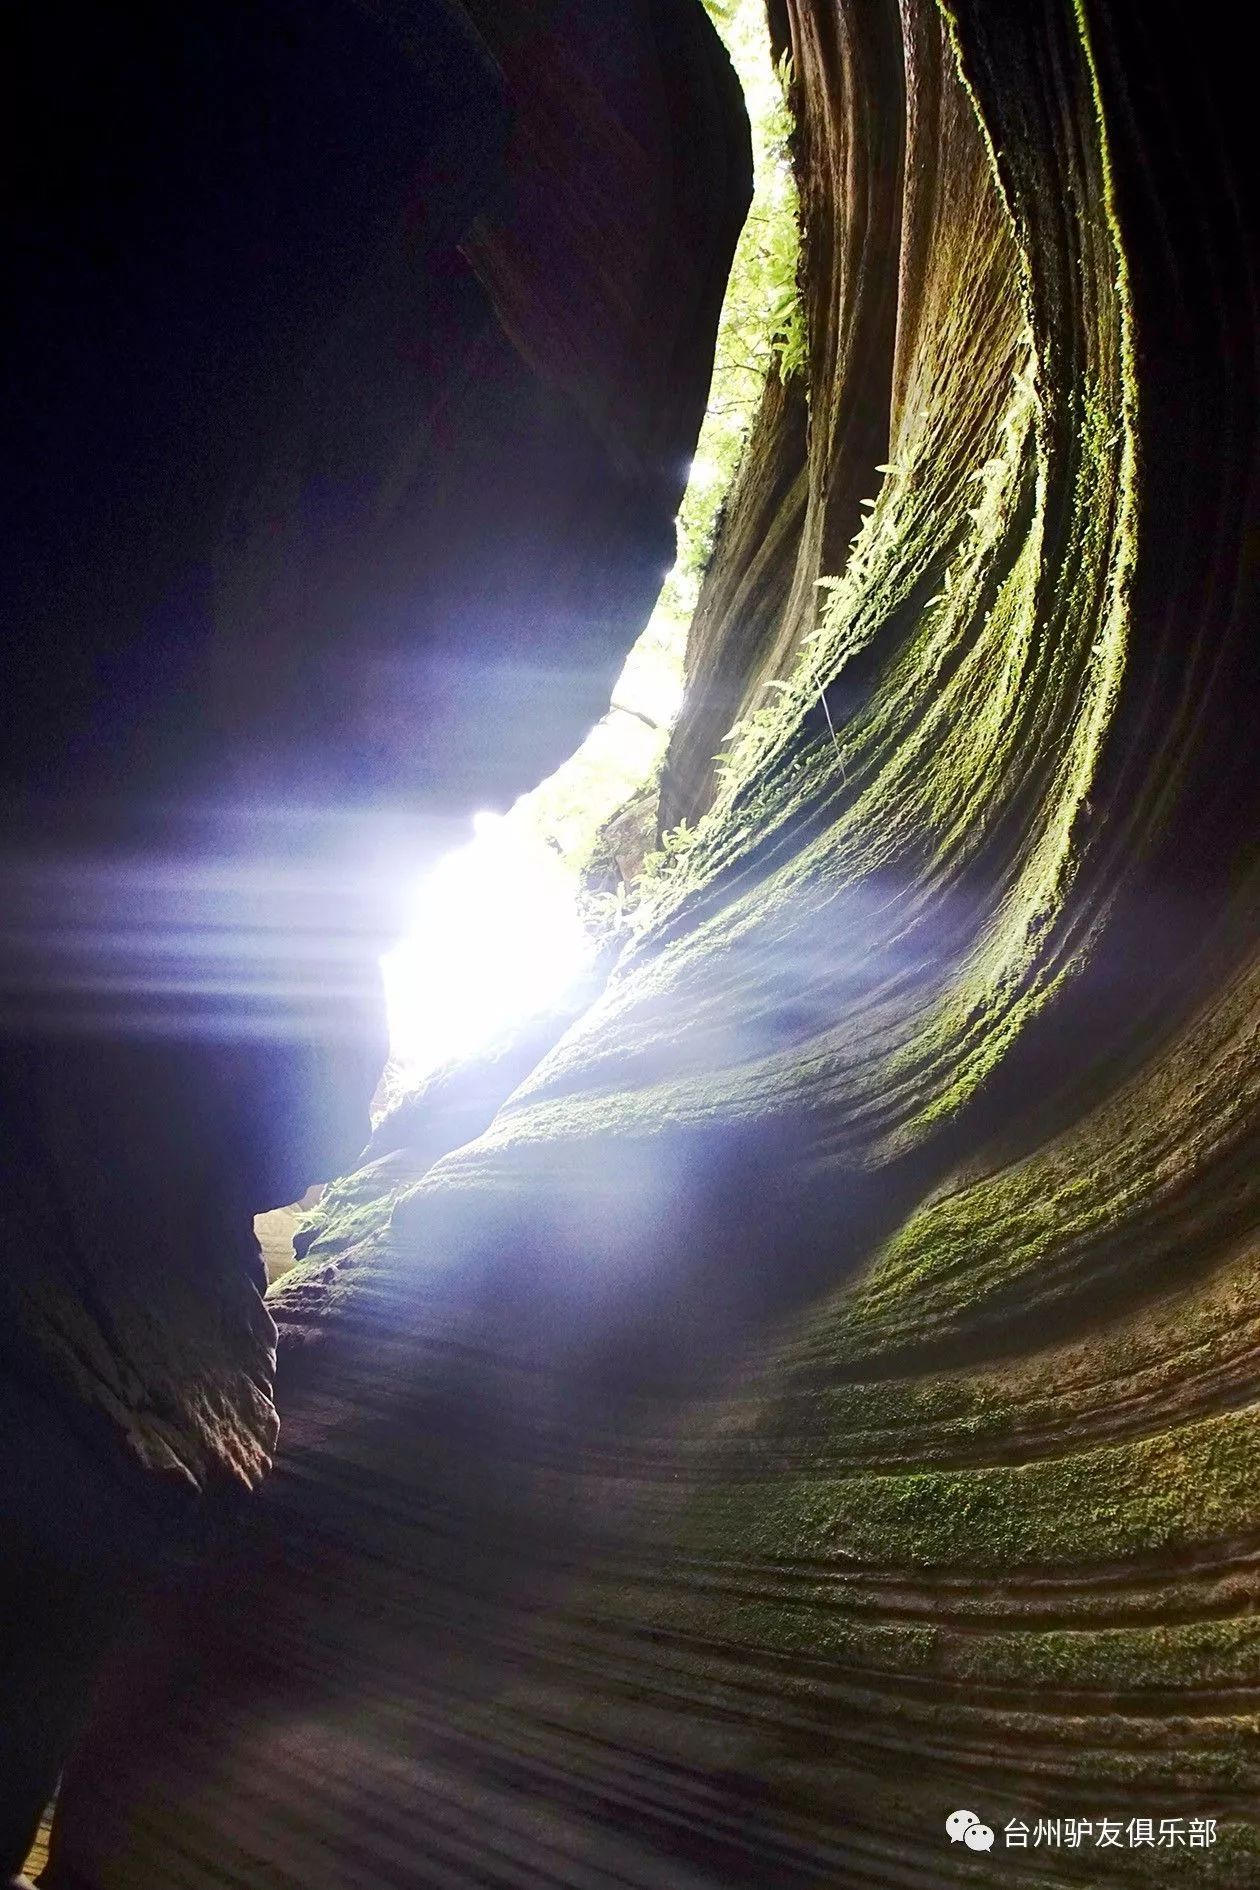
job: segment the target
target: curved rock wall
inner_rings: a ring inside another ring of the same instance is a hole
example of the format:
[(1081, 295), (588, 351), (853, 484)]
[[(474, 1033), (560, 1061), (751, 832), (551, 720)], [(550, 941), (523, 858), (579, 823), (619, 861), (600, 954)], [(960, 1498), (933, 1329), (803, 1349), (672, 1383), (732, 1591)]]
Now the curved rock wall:
[[(65, 1792), (50, 1886), (612, 1885), (664, 1886), (1249, 1884), (1255, 1880), (1257, 1015), (1256, 662), (1249, 561), (1256, 522), (1255, 286), (1245, 204), (1244, 79), (1231, 48), (1177, 7), (1157, 26), (1139, 4), (781, 0), (771, 15), (794, 60), (811, 352), (806, 413), (772, 386), (702, 601), (663, 821), (703, 816), (609, 987), (467, 1147), (390, 1157), (389, 1188), (340, 1252), (313, 1253), (277, 1290), (282, 1434), (275, 1474), (191, 1588), (167, 1596), (117, 1674)], [(947, 1839), (945, 1816), (969, 1807), (998, 1833), (988, 1858)], [(711, 691), (745, 710), (742, 733), (714, 768)], [(1077, 1842), (1030, 1839), (1043, 1818), (1089, 1820)]]

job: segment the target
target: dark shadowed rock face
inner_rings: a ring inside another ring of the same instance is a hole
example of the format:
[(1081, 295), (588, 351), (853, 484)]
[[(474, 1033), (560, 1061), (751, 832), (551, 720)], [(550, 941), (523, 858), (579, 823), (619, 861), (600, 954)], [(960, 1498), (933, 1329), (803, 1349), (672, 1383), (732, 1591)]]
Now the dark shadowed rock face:
[(377, 955), (393, 921), (389, 832), (519, 793), (564, 758), (599, 715), (673, 555), (673, 519), (703, 411), (720, 299), (751, 185), (748, 125), (728, 59), (695, 0), (489, 8), (420, 0), (382, 7), (330, 0), (101, 9), (56, 0), (13, 21), (6, 388), (13, 455), (0, 568), (8, 646), (0, 707), (0, 1113), (9, 1256), (0, 1279), (4, 1669), (0, 1679), (0, 1879), (17, 1864), (85, 1704), (93, 1662), (130, 1585), (201, 1492), (256, 1484), (275, 1444), (274, 1339), (249, 1219), (353, 1161), (385, 1050)]
[[(867, 0), (775, 0), (770, 17), (793, 62), (810, 358), (805, 386), (770, 388), (701, 600), (661, 818), (701, 823), (603, 992), (522, 1080), (514, 1058), (442, 1087), (335, 1196), (312, 1252), (273, 1293), (281, 1432), (273, 1474), (131, 1624), (64, 1784), (47, 1890), (712, 1889), (1253, 1885), (1257, 1660), (1256, 1249), (1260, 1215), (1260, 757), (1253, 569), (1260, 497), (1249, 71), (1199, 16), (1121, 0), (877, 4)], [(505, 323), (531, 357), (564, 316), (517, 291), (517, 247), (491, 244), (478, 266)], [(945, 1817), (966, 1806), (997, 1832), (994, 1856), (948, 1842)], [(1039, 1819), (1089, 1820), (1084, 1846), (1031, 1840)], [(572, 398), (593, 416), (579, 349)]]
[(143, 1), (109, 22), (71, 0), (55, 0), (19, 23), (19, 68), (32, 105), (21, 136), (9, 396), (21, 466), (5, 528), (5, 615), (12, 637), (2, 760), (7, 809), (16, 795), (222, 796), (235, 769), (254, 789), (329, 802), (421, 788), (461, 807), (521, 791), (567, 753), (606, 706), (611, 680), (672, 559), (672, 520), (701, 413), (724, 274), (747, 200), (749, 160), (735, 80), (700, 9), (658, 4), (460, 8), (429, 0), (387, 9), (328, 0), (239, 11), (201, 0), (175, 12)]

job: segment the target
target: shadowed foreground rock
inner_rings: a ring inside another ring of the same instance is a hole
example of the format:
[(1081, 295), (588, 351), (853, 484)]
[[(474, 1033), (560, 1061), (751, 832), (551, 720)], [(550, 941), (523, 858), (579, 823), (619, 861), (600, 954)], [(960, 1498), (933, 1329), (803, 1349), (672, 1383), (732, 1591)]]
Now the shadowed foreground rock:
[(675, 514), (704, 409), (721, 297), (752, 184), (747, 121), (729, 59), (695, 0), (486, 7), (420, 0), (377, 8), (347, 0), (95, 8), (54, 0), (12, 19), (16, 144), (6, 199), (8, 472), (2, 572), (7, 652), (0, 702), (0, 1165), (8, 1231), (0, 1300), (0, 1882), (19, 1867), (85, 1714), (98, 1658), (148, 1577), (186, 1554), (202, 1508), (259, 1483), (275, 1445), (274, 1338), (250, 1219), (354, 1162), (385, 1053), (379, 951), (402, 928), (395, 902), (443, 816), (517, 794), (562, 760), (601, 712), (673, 555)]
[[(1236, 50), (1198, 11), (1108, 0), (889, 6), (878, 0), (775, 0), (771, 21), (793, 62), (811, 357), (807, 395), (773, 386), (702, 599), (664, 814), (700, 825), (607, 990), (465, 1148), (389, 1156), (389, 1186), (355, 1196), (355, 1239), (311, 1256), (279, 1288), (281, 1438), (274, 1473), (122, 1654), (64, 1790), (49, 1890), (368, 1890), (368, 1886), (849, 1886), (1250, 1884), (1256, 1880), (1257, 1536), (1256, 1378), (1257, 978), (1256, 308), (1245, 85)], [(1084, 1844), (1006, 1846), (1006, 1824), (1090, 1819)], [(998, 1832), (987, 1859), (944, 1834), (959, 1805)], [(1099, 1822), (1143, 1819), (1164, 1843), (1098, 1843)], [(710, 763), (733, 703), (753, 713), (722, 767)]]

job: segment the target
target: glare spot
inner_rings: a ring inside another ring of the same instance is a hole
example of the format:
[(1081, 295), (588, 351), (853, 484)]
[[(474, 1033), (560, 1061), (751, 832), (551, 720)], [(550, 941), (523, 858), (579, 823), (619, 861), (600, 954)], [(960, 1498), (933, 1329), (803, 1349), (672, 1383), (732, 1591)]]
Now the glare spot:
[(473, 817), (474, 839), (433, 867), (417, 888), (408, 935), (383, 959), (392, 1059), (414, 1080), (448, 1062), (475, 1054), (519, 1020), (558, 1003), (590, 961), (593, 945), (576, 912), (576, 879), (551, 846), (513, 817), (481, 812)]

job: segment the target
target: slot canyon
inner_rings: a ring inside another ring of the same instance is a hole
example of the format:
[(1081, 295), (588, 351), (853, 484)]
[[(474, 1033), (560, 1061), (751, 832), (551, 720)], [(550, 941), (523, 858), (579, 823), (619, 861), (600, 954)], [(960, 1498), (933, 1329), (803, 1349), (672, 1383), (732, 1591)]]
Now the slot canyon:
[(47, 0), (10, 20), (8, 438), (0, 1072), (7, 1243), (0, 1275), (0, 1881), (20, 1890), (1016, 1890), (1260, 1885), (1260, 635), (1260, 292), (1249, 64), (1231, 18), (1167, 0), (133, 0)]

